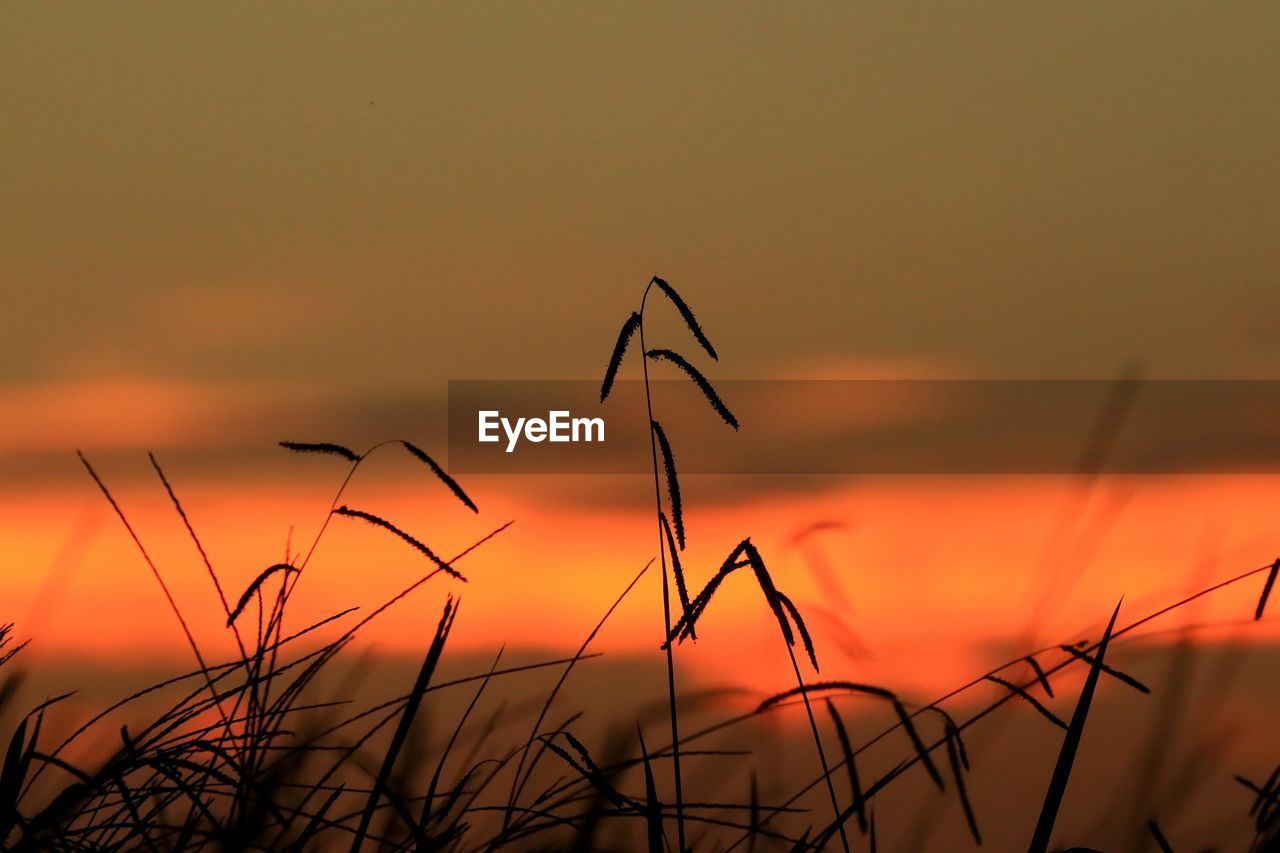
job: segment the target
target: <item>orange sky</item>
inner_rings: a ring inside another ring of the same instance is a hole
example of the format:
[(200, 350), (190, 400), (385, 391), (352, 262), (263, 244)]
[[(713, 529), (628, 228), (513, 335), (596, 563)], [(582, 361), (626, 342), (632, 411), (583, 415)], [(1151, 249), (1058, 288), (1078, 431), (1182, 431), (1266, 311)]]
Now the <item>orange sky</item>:
[[(1115, 478), (1105, 480), (1083, 499), (1061, 478), (902, 478), (698, 508), (695, 497), (708, 478), (691, 478), (690, 545), (684, 557), (691, 585), (698, 588), (737, 540), (747, 533), (760, 546), (780, 586), (809, 615), (825, 676), (890, 682), (902, 688), (941, 693), (1020, 648), (1085, 638), (1122, 594), (1130, 620), (1171, 602), (1191, 589), (1269, 561), (1275, 550), (1274, 496), (1280, 480), (1266, 477)], [(469, 583), (436, 579), (367, 629), (367, 641), (387, 650), (417, 652), (445, 592), (462, 595), (463, 608), (452, 643), (459, 649), (491, 649), (500, 644), (555, 650), (574, 648), (654, 551), (653, 520), (643, 510), (540, 505), (540, 483), (476, 477), (468, 485), (483, 511), (478, 518), (443, 498), (433, 479), (385, 479), (372, 465), (370, 478), (358, 480), (344, 501), (392, 520), (448, 556), (511, 518), (516, 525), (459, 564)], [(80, 485), (35, 491), (0, 505), (0, 537), (12, 567), (0, 591), (23, 635), (34, 633), (33, 654), (148, 655), (184, 660), (188, 654), (173, 616), (133, 545), (86, 476)], [(327, 506), (329, 492), (315, 483), (251, 485), (194, 483), (169, 470), (233, 601), (257, 572), (282, 558), (291, 524), (295, 552), (309, 542)], [(429, 567), (399, 540), (355, 520), (336, 518), (299, 587), (291, 620), (297, 627), (348, 606), (376, 607)], [(697, 678), (767, 690), (787, 680), (786, 661), (758, 590), (745, 574), (729, 581), (705, 616), (699, 643), (681, 648), (681, 664)], [(226, 654), (232, 650), (210, 582), (158, 483), (125, 480), (117, 495), (205, 647)], [(594, 647), (612, 653), (655, 654), (661, 624), (658, 576), (654, 571), (616, 613)], [(1251, 616), (1262, 577), (1214, 597), (1195, 617), (1199, 621), (1238, 621)], [(1048, 578), (1061, 577), (1030, 638), (1022, 633)], [(815, 578), (813, 551), (836, 573), (838, 593)], [(796, 547), (792, 535), (816, 521), (840, 522)], [(346, 463), (314, 457), (297, 462), (326, 469), (336, 483)], [(840, 610), (839, 593), (850, 605), (842, 627), (824, 613)], [(612, 480), (618, 489), (644, 489), (644, 479)], [(1152, 629), (1177, 629), (1188, 615), (1179, 613)], [(1265, 626), (1244, 636), (1259, 639), (1274, 634)]]

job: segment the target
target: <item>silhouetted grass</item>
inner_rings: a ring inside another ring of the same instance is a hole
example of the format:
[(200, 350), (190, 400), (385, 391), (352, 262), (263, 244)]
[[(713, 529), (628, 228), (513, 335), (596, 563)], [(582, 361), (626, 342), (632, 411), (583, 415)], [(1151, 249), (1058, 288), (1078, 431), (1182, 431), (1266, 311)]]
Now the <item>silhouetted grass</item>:
[[(478, 504), (428, 453), (409, 441), (380, 442), (361, 454), (332, 443), (280, 442), (290, 452), (342, 459), (348, 466), (309, 546), (258, 573), (233, 603), (169, 477), (153, 455), (149, 460), (205, 569), (236, 650), (227, 660), (209, 659), (124, 508), (83, 453), (79, 457), (164, 595), (196, 663), (190, 671), (145, 687), (80, 721), (60, 739), (50, 733), (66, 694), (35, 703), (8, 729), (0, 772), (0, 846), (14, 850), (436, 850), (462, 853), (503, 849), (680, 851), (852, 849), (844, 824), (857, 823), (859, 849), (878, 849), (877, 827), (892, 826), (893, 816), (877, 798), (915, 767), (935, 798), (924, 817), (939, 820), (943, 803), (957, 804), (973, 844), (996, 822), (981, 815), (969, 784), (983, 762), (965, 746), (964, 733), (1002, 708), (1024, 704), (1064, 732), (1029, 849), (1049, 851), (1088, 719), (1092, 730), (1108, 726), (1095, 700), (1103, 677), (1143, 694), (1152, 688), (1114, 663), (1114, 646), (1141, 627), (1210, 594), (1266, 575), (1253, 616), (1261, 620), (1280, 569), (1280, 560), (1237, 574), (1118, 628), (1118, 607), (1098, 641), (1031, 648), (930, 703), (915, 702), (886, 687), (846, 679), (806, 680), (801, 657), (817, 672), (819, 655), (801, 609), (785, 594), (751, 537), (743, 537), (694, 596), (689, 593), (686, 514), (670, 439), (654, 415), (649, 363), (671, 363), (694, 382), (726, 425), (740, 426), (708, 378), (675, 350), (645, 348), (644, 304), (651, 289), (666, 296), (705, 355), (719, 357), (687, 303), (668, 283), (654, 276), (637, 311), (627, 318), (606, 369), (600, 398), (608, 398), (632, 337), (639, 334), (650, 434), (664, 625), (659, 645), (665, 655), (667, 689), (660, 713), (637, 708), (634, 720), (615, 720), (602, 746), (586, 734), (590, 708), (563, 708), (566, 684), (596, 652), (588, 650), (653, 562), (636, 574), (571, 656), (503, 666), (501, 650), (481, 672), (445, 679), (441, 670), (459, 606), (442, 589), (417, 675), (401, 694), (371, 702), (354, 689), (329, 694), (321, 683), (371, 622), (422, 589), (464, 578), (456, 565), (510, 525), (502, 524), (447, 560), (420, 538), (379, 516), (343, 504), (346, 488), (371, 452), (398, 443), (472, 514)], [(730, 716), (677, 687), (673, 649), (691, 638), (727, 579), (747, 568), (791, 667), (796, 684), (761, 698), (751, 711)], [(360, 519), (394, 535), (429, 560), (425, 569), (389, 598), (363, 611), (351, 606), (301, 627), (286, 628), (301, 581), (334, 516)], [(782, 748), (791, 773), (813, 772), (812, 780), (797, 786), (788, 774), (762, 773), (751, 750), (718, 748), (713, 739), (741, 729), (754, 740), (766, 715), (803, 706), (816, 754)], [(1240, 774), (1241, 816), (1260, 852), (1280, 845), (1280, 773), (1257, 783)], [(14, 707), (23, 686), (13, 625), (0, 626), (0, 713)], [(483, 709), (493, 685), (525, 672), (554, 678), (546, 692)], [(870, 735), (856, 735), (835, 702), (858, 696), (892, 721)], [(1169, 812), (1149, 811), (1137, 823), (1148, 843), (1170, 852), (1181, 842)], [(454, 717), (443, 717), (447, 690), (469, 695)], [(868, 750), (878, 744), (893, 758), (878, 778)], [(672, 737), (664, 746), (645, 725), (660, 714)], [(1062, 673), (1085, 673), (1083, 688), (1071, 698)], [(1069, 724), (1054, 710), (1075, 699)], [(111, 717), (126, 710), (139, 718), (117, 726)], [(972, 712), (966, 718), (951, 702), (962, 697)], [(820, 721), (811, 703), (816, 696), (827, 710)], [(1041, 725), (1042, 737), (1057, 740), (1055, 728)]]
[[(185, 696), (146, 725), (122, 729), (115, 748), (101, 763), (82, 769), (61, 756), (70, 740), (51, 750), (42, 743), (47, 705), (35, 708), (12, 732), (0, 774), (0, 816), (9, 847), (30, 850), (54, 844), (165, 849), (208, 846), (304, 850), (339, 846), (453, 850), (543, 847), (558, 833), (581, 833), (574, 846), (591, 850), (617, 822), (631, 823), (641, 848), (665, 847), (661, 825), (675, 815), (658, 794), (656, 766), (674, 755), (671, 745), (652, 751), (641, 731), (632, 756), (600, 763), (573, 730), (580, 713), (546, 730), (541, 724), (558, 690), (588, 647), (564, 661), (535, 664), (564, 668), (525, 740), (492, 758), (473, 751), (449, 774), (445, 764), (487, 684), (527, 667), (498, 669), (498, 658), (483, 674), (432, 685), (456, 611), (448, 603), (416, 683), (401, 697), (360, 711), (334, 702), (303, 702), (300, 687), (350, 645), (358, 625), (311, 650), (298, 644), (349, 611), (285, 636), (261, 632), (239, 660), (211, 663), (124, 700), (124, 705), (162, 689), (185, 686)], [(895, 693), (884, 688), (843, 681), (803, 682), (763, 700), (756, 711), (720, 724), (732, 726), (821, 693), (842, 760), (823, 768), (818, 781), (825, 786), (838, 770), (848, 777), (848, 800), (834, 821), (786, 834), (770, 826), (779, 816), (801, 817), (788, 802), (762, 804), (755, 783), (745, 803), (686, 800), (685, 819), (699, 829), (691, 846), (723, 846), (723, 833), (738, 833), (748, 848), (818, 849), (833, 842), (844, 820), (855, 820), (871, 845), (875, 830), (873, 799), (914, 762), (939, 773), (930, 753), (943, 749), (953, 791), (973, 839), (980, 840), (979, 817), (964, 780), (972, 770), (960, 733), (980, 717), (956, 722), (934, 702), (912, 713)], [(1018, 657), (972, 684), (996, 682), (1009, 698), (1047, 687), (1049, 677), (1074, 664), (1132, 687), (1142, 682), (1103, 660), (1107, 645), (1157, 616), (1218, 588), (1270, 571), (1269, 565), (1235, 577), (1120, 629), (1110, 630), (1098, 644), (1054, 646)], [(888, 704), (898, 721), (911, 749), (891, 775), (865, 788), (857, 772), (857, 755), (881, 736), (855, 744), (830, 696), (841, 693), (862, 695)], [(417, 737), (414, 722), (437, 691), (468, 683), (479, 686), (415, 794), (416, 773), (397, 771)], [(479, 799), (494, 780), (515, 770), (520, 757), (545, 751), (571, 772), (525, 797), (520, 793), (535, 780), (531, 768), (514, 774), (524, 784), (498, 808)], [(784, 624), (792, 630), (786, 648), (802, 643), (796, 612), (786, 605), (756, 551), (742, 546), (725, 563), (721, 581), (738, 568), (749, 568), (768, 599), (781, 636)], [(1271, 839), (1280, 809), (1276, 773), (1264, 784), (1247, 783), (1259, 839)], [(716, 582), (691, 602), (668, 638), (685, 636), (720, 584)], [(944, 729), (936, 742), (926, 742), (916, 717), (925, 710), (937, 713)], [(277, 568), (251, 583), (241, 601), (266, 595), (265, 576), (296, 573)], [(1019, 682), (997, 673), (1036, 661), (1030, 680)], [(720, 755), (691, 748), (705, 733), (693, 731), (682, 746), (685, 758)], [(15, 643), (9, 628), (0, 632), (0, 660), (12, 660)], [(69, 780), (52, 786), (32, 784), (40, 771), (57, 772)], [(421, 578), (358, 623), (363, 624), (422, 584)], [(330, 723), (307, 730), (304, 720), (319, 714), (330, 717)], [(507, 827), (486, 822), (485, 815), (511, 813)], [(1069, 764), (1060, 761), (1055, 786), (1070, 778)], [(583, 811), (575, 782), (594, 794)], [(105, 713), (72, 734), (71, 740), (105, 721)], [(625, 783), (634, 768), (640, 790), (630, 794)], [(268, 600), (259, 618), (266, 622), (278, 608)], [(1152, 839), (1169, 845), (1163, 830), (1153, 823)], [(1055, 649), (1062, 658), (1038, 664)], [(228, 708), (226, 721), (218, 717), (217, 706)], [(231, 611), (244, 619), (247, 605)]]
[[(1029, 849), (1029, 853), (1047, 853), (1056, 820), (1074, 765), (1099, 678), (1104, 666), (1103, 659), (1111, 639), (1120, 608), (1117, 604), (1093, 658), (1089, 660), (1089, 671), (1078, 699), (1055, 765)], [(1079, 659), (1086, 660), (1082, 654)]]
[(335, 514), (364, 520), (369, 523), (389, 531), (426, 556), (441, 569), (458, 580), (465, 582), (466, 578), (449, 564), (434, 553), (427, 545), (390, 522), (374, 514), (350, 508), (344, 505), (334, 510)]
[(273, 574), (280, 573), (297, 572), (298, 568), (286, 563), (278, 563), (269, 567), (259, 574), (248, 586), (242, 594), (235, 607), (229, 614), (227, 618), (227, 626), (232, 627), (235, 621), (255, 595), (259, 593), (261, 587)]
[(407, 440), (401, 440), (401, 444), (417, 459), (427, 465), (430, 469), (450, 490), (462, 503), (474, 512), (479, 513), (477, 506), (457, 482), (426, 452)]
[[(681, 551), (686, 545), (683, 506), (676, 467), (671, 446), (665, 432), (658, 421), (652, 420), (651, 427), (658, 443), (667, 480), (670, 511), (676, 539)], [(662, 513), (661, 507), (658, 512)]]
[(1280, 573), (1280, 559), (1277, 559), (1271, 566), (1269, 571), (1255, 611), (1255, 620), (1261, 620), (1264, 614), (1267, 603), (1273, 589), (1278, 573)]
[(673, 364), (688, 376), (700, 390), (713, 409), (725, 423), (735, 430), (739, 430), (739, 423), (707, 378), (695, 367), (677, 352), (667, 349), (652, 349), (645, 352), (646, 358), (658, 361), (666, 361)]

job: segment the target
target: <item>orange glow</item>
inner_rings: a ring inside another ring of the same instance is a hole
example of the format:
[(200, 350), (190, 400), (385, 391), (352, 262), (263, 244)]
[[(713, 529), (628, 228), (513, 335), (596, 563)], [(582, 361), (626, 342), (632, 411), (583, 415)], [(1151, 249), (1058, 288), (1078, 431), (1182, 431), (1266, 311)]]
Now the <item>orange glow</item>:
[[(809, 617), (824, 677), (870, 680), (935, 694), (965, 681), (998, 660), (1033, 647), (1085, 638), (1122, 594), (1129, 621), (1176, 599), (1195, 581), (1205, 584), (1269, 561), (1276, 523), (1268, 509), (1279, 483), (1275, 478), (1227, 477), (1104, 481), (1083, 499), (1059, 478), (903, 478), (851, 485), (813, 497), (763, 493), (749, 501), (690, 509), (686, 571), (696, 592), (740, 537), (752, 535), (780, 586)], [(462, 596), (462, 610), (451, 644), (454, 649), (490, 650), (498, 645), (553, 650), (575, 649), (656, 548), (654, 523), (648, 511), (549, 505), (536, 499), (537, 485), (479, 478), (470, 485), (484, 513), (477, 517), (444, 500), (432, 483), (358, 479), (346, 501), (389, 518), (448, 557), (511, 518), (516, 525), (459, 563), (469, 583), (438, 577), (370, 625), (364, 639), (386, 650), (417, 652), (427, 642), (445, 592)], [(33, 651), (72, 651), (112, 657), (139, 653), (183, 659), (189, 654), (172, 614), (131, 541), (86, 478), (84, 486), (53, 489), (0, 504), (0, 533), (11, 559), (0, 590), (21, 633), (34, 633)], [(291, 525), (293, 556), (308, 547), (331, 497), (315, 486), (242, 487), (196, 482), (179, 491), (232, 602), (258, 571), (284, 558)], [(386, 532), (348, 518), (334, 518), (295, 595), (289, 622), (295, 629), (350, 606), (370, 611), (430, 568), (429, 563)], [(700, 624), (700, 641), (679, 647), (680, 667), (697, 680), (768, 690), (787, 684), (789, 664), (758, 589), (745, 573), (728, 580)], [(144, 482), (121, 488), (117, 495), (208, 655), (229, 654), (232, 648), (215, 592), (160, 485)], [(613, 654), (656, 654), (661, 631), (659, 575), (652, 569), (598, 637), (592, 649)], [(1204, 623), (1250, 617), (1261, 579), (1211, 597), (1195, 617)], [(828, 565), (851, 608), (841, 624), (826, 605), (834, 593), (811, 570), (816, 560)], [(1033, 635), (1025, 633), (1027, 617), (1051, 577), (1057, 577)], [(792, 534), (821, 519), (841, 522), (795, 546)], [(621, 477), (612, 488), (642, 490), (645, 481)], [(1151, 630), (1177, 629), (1187, 617), (1180, 612)]]

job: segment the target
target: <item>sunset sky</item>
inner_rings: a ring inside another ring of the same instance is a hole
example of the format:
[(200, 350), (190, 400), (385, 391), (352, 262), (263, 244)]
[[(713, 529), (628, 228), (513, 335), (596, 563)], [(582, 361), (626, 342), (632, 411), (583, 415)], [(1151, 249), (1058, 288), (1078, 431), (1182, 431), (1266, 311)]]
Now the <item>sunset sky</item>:
[[(220, 5), (216, 17), (189, 3), (61, 7), (13, 2), (0, 10), (0, 244), (0, 464), (1, 620), (30, 624), (39, 648), (102, 655), (145, 646), (185, 654), (153, 579), (73, 454), (84, 448), (124, 504), (182, 601), (198, 614), (213, 594), (145, 456), (155, 450), (234, 591), (283, 555), (289, 530), (309, 542), (345, 469), (338, 459), (289, 456), (275, 440), (340, 441), (360, 450), (384, 438), (409, 438), (444, 456), (444, 384), (450, 378), (599, 378), (617, 330), (652, 274), (671, 280), (694, 306), (721, 355), (715, 378), (1108, 378), (1136, 363), (1149, 378), (1279, 378), (1280, 102), (1277, 4), (818, 5), (801, 17), (755, 2), (702, 4)], [(841, 523), (819, 541), (848, 590), (861, 655), (836, 652), (843, 628), (821, 627), (843, 672), (896, 672), (909, 684), (943, 689), (1023, 632), (1027, 609), (1050, 583), (1068, 584), (1046, 621), (1056, 640), (1097, 625), (1120, 595), (1152, 608), (1199, 577), (1228, 576), (1271, 560), (1276, 551), (1273, 477), (1106, 480), (1078, 492), (1062, 478), (690, 481), (691, 575), (704, 579), (743, 535), (756, 536), (799, 601), (824, 597), (792, 535), (818, 520)], [(478, 477), (465, 483), (484, 511), (472, 518), (412, 461), (387, 454), (357, 484), (358, 499), (449, 553), (513, 518), (517, 525), (475, 557), (458, 640), (471, 646), (576, 646), (655, 548), (646, 480)], [(300, 600), (307, 615), (382, 600), (422, 568), (402, 545), (351, 521), (325, 547)], [(600, 642), (613, 650), (654, 651), (656, 577)], [(431, 597), (389, 616), (377, 642), (418, 650)], [(722, 631), (744, 637), (763, 615), (746, 584), (723, 601)], [(745, 658), (709, 627), (698, 651), (708, 672)], [(1247, 616), (1254, 588), (1222, 605), (1221, 619)], [(951, 648), (928, 669), (909, 666), (924, 644)], [(224, 644), (216, 611), (205, 609), (201, 635)], [(1063, 553), (1078, 559), (1080, 584), (1058, 579)], [(656, 326), (668, 339), (681, 333), (673, 312)]]

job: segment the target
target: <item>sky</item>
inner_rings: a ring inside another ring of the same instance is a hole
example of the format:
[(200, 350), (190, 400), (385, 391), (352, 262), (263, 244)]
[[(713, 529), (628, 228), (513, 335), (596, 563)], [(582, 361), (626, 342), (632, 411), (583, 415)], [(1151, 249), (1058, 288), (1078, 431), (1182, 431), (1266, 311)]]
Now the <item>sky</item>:
[(1266, 1), (1218, 7), (1180, 3), (965, 6), (815, 4), (801, 16), (767, 4), (393, 4), (377, 9), (330, 3), (222, 4), (216, 13), (189, 3), (67, 9), (32, 3), (5, 4), (0, 57), (5, 307), (0, 324), (0, 376), (8, 389), (41, 382), (169, 381), (198, 384), (318, 385), (343, 394), (376, 386), (410, 390), (447, 378), (596, 376), (617, 324), (653, 273), (673, 281), (706, 317), (734, 376), (838, 364), (954, 369), (971, 375), (1109, 377), (1125, 359), (1141, 358), (1153, 376), (1277, 376), (1280, 348), (1268, 321), (1277, 306), (1280, 109), (1268, 83), (1280, 73), (1274, 38), (1280, 11)]
[[(339, 440), (361, 447), (401, 434), (440, 448), (444, 382), (460, 378), (598, 378), (619, 326), (654, 273), (672, 281), (695, 307), (721, 355), (717, 377), (933, 377), (1108, 378), (1135, 362), (1152, 378), (1280, 378), (1279, 302), (1280, 107), (1270, 82), (1280, 78), (1280, 7), (1268, 2), (1031, 5), (813, 4), (802, 14), (766, 3), (355, 5), (320, 3), (138, 4), (71, 8), (18, 2), (0, 9), (0, 244), (0, 465), (10, 561), (3, 582), (28, 615), (65, 598), (49, 632), (75, 646), (107, 583), (122, 646), (173, 634), (163, 615), (133, 620), (128, 602), (153, 613), (157, 594), (72, 455), (84, 447), (162, 542), (176, 535), (144, 455), (155, 449), (219, 533), (236, 578), (280, 557), (288, 527), (322, 512), (340, 470), (274, 450), (276, 439)], [(874, 532), (842, 553), (880, 569), (937, 505), (951, 509), (930, 559), (964, 544), (973, 572), (991, 569), (987, 552), (1006, 513), (1026, 510), (1019, 546), (976, 589), (1035, 589), (1040, 543), (1056, 529), (1061, 483), (1027, 497), (1017, 484), (968, 483), (901, 496), (898, 485), (772, 483), (731, 500), (707, 486), (714, 538), (699, 558), (714, 563), (753, 520), (782, 552), (795, 529), (829, 515)], [(1168, 546), (1171, 561), (1202, 534), (1248, 569), (1263, 558), (1271, 523), (1250, 509), (1274, 488), (1272, 481), (1229, 481), (1191, 490), (1142, 483), (1154, 507), (1102, 564), (1138, 585), (1163, 576), (1134, 561), (1173, 523), (1185, 534)], [(525, 543), (559, 546), (545, 562), (563, 568), (574, 628), (588, 624), (648, 556), (651, 518), (571, 551), (541, 508), (569, 485), (486, 480), (476, 487), (483, 505), (529, 519)], [(387, 463), (384, 505), (414, 519), (432, 486)], [(1061, 618), (1088, 626), (1119, 581)], [(613, 523), (577, 504), (561, 523), (598, 532)], [(486, 515), (479, 526), (439, 522), (452, 543), (508, 519)], [(43, 581), (76, 552), (79, 581)], [(482, 626), (523, 625), (499, 604)], [(197, 584), (187, 552), (172, 571)], [(971, 628), (995, 616), (981, 608), (960, 620)], [(351, 540), (338, 555), (364, 554), (365, 540)], [(533, 623), (521, 639), (534, 643), (547, 628)]]

